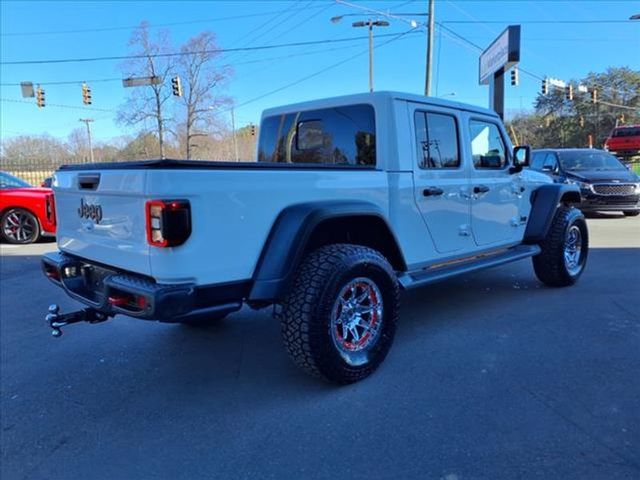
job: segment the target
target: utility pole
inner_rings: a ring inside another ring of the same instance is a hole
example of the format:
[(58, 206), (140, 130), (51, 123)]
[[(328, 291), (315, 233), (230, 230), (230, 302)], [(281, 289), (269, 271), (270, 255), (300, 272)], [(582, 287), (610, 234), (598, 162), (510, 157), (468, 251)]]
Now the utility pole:
[(233, 136), (233, 140), (235, 155), (235, 161), (238, 162), (239, 160), (238, 147), (236, 134), (235, 121), (234, 109), (232, 106), (231, 111), (231, 119)]
[(89, 148), (90, 156), (90, 162), (92, 163), (94, 162), (94, 158), (92, 146), (92, 140), (91, 129), (90, 125), (94, 120), (90, 118), (81, 119), (78, 120), (86, 124), (88, 139)]
[(429, 0), (428, 13), (429, 19), (428, 17), (427, 48), (426, 70), (425, 87), (425, 95), (428, 96), (431, 94), (431, 87), (432, 71), (433, 55), (434, 35), (435, 19), (434, 14), (435, 0)]
[(373, 92), (373, 22), (370, 18), (368, 22), (369, 38), (369, 88), (370, 92)]

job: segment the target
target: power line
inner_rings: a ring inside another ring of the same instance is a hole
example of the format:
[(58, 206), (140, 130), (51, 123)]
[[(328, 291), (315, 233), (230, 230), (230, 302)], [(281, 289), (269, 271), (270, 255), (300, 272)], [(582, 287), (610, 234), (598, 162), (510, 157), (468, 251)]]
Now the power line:
[[(214, 22), (225, 21), (249, 18), (265, 16), (281, 13), (289, 13), (293, 11), (292, 9), (283, 9), (274, 11), (232, 16), (193, 20), (187, 21), (158, 24), (150, 24), (149, 28), (156, 28)], [(1, 33), (0, 36), (29, 36), (46, 35), (69, 34), (81, 33), (102, 32), (125, 30), (131, 30), (139, 27), (141, 25), (134, 25), (132, 26), (107, 27), (83, 29), (48, 31), (30, 32), (15, 32)], [(306, 11), (311, 9), (324, 8), (324, 1), (323, 5), (309, 6), (311, 7), (296, 9)]]
[(623, 105), (616, 104), (604, 101), (599, 99), (598, 103), (613, 107), (637, 111), (640, 111), (640, 108), (636, 107), (632, 107)]
[[(606, 23), (611, 24), (628, 23), (630, 24), (634, 22), (627, 20), (533, 20), (511, 21), (499, 21), (495, 20), (487, 21), (482, 20), (482, 23), (491, 24), (500, 24), (504, 25), (513, 24), (604, 24)], [(477, 22), (471, 20), (454, 20), (452, 21), (446, 21), (443, 23), (454, 24), (472, 24)]]
[[(0, 65), (51, 64), (91, 62), (100, 61), (117, 61), (131, 59), (149, 58), (170, 57), (199, 54), (227, 53), (245, 51), (257, 51), (281, 48), (336, 43), (342, 43), (368, 39), (368, 35), (342, 38), (288, 43), (261, 46), (215, 49), (185, 52), (173, 52), (144, 55), (145, 54), (133, 55), (75, 58), (36, 60), (12, 61), (1, 61)], [(376, 37), (390, 37), (397, 34), (381, 34)]]
[[(113, 78), (93, 79), (72, 80), (64, 81), (38, 82), (37, 83), (42, 86), (59, 85), (67, 85), (87, 83), (100, 83), (109, 82), (122, 81), (122, 77), (111, 77)], [(0, 86), (4, 87), (15, 86), (20, 86), (22, 83), (0, 83)]]
[[(311, 74), (301, 78), (295, 81), (265, 93), (253, 98), (234, 106), (233, 108), (240, 108), (249, 104), (286, 89), (299, 84), (309, 79), (317, 76), (343, 64), (347, 63), (364, 54), (368, 53), (368, 49), (356, 54), (324, 68)], [(395, 37), (374, 47), (374, 50), (402, 38), (416, 30), (416, 27), (399, 34), (392, 34)], [(221, 113), (225, 113), (231, 110), (231, 108), (219, 112)], [(378, 35), (380, 38), (382, 35)]]
[[(94, 107), (78, 106), (62, 104), (58, 104), (46, 102), (46, 107), (53, 107), (71, 109), (87, 111), (112, 112), (116, 113), (116, 109), (107, 109)], [(26, 100), (16, 99), (0, 98), (1, 102), (19, 103), (28, 104), (33, 104), (33, 102)]]
[[(246, 46), (251, 43), (256, 41), (273, 32), (279, 27), (287, 22), (296, 16), (300, 13), (300, 9), (294, 11), (280, 19), (277, 23), (275, 21), (277, 17), (268, 22), (265, 22), (267, 29), (264, 31), (255, 35), (245, 42), (242, 46)], [(278, 34), (274, 37), (272, 34), (265, 42), (269, 42), (278, 37)], [(313, 1), (311, 0), (304, 4), (303, 9), (310, 5)], [(239, 58), (244, 58), (247, 54), (245, 51), (245, 55), (240, 55)], [(318, 12), (318, 13), (322, 12), (324, 9)], [(302, 1), (300, 0), (294, 0), (297, 1)], [(255, 29), (252, 31), (256, 31)]]
[[(611, 20), (445, 20), (440, 23), (449, 24), (472, 24), (477, 23), (506, 25), (513, 24), (615, 24), (626, 23), (631, 24), (635, 22), (628, 20), (613, 19)], [(392, 15), (405, 16), (428, 16), (428, 14), (423, 12), (416, 12), (400, 13), (392, 12)]]
[[(268, 30), (270, 25), (285, 14), (290, 12), (290, 10), (282, 10), (277, 12), (277, 14), (265, 21), (260, 24), (256, 27), (252, 29), (242, 37), (231, 45), (236, 45), (242, 41), (242, 38), (246, 39), (246, 41), (240, 45), (243, 47), (250, 45), (252, 41), (254, 41), (258, 38), (264, 34), (262, 33), (257, 33), (264, 29)], [(294, 0), (294, 4), (301, 1), (302, 0)]]
[[(234, 67), (243, 65), (247, 65), (259, 63), (272, 62), (280, 60), (313, 55), (358, 47), (358, 45), (325, 48), (316, 50), (299, 52), (281, 56), (267, 57), (263, 57), (256, 59), (239, 62), (235, 62), (222, 65), (220, 67)], [(122, 77), (111, 77), (113, 78), (95, 79), (86, 79), (55, 81), (41, 81), (37, 82), (40, 86), (63, 85), (79, 85), (83, 83), (91, 84), (105, 82), (122, 82)], [(21, 86), (20, 82), (12, 83), (0, 83), (1, 87), (10, 87)], [(412, 35), (420, 32), (416, 30), (409, 33), (406, 35)]]

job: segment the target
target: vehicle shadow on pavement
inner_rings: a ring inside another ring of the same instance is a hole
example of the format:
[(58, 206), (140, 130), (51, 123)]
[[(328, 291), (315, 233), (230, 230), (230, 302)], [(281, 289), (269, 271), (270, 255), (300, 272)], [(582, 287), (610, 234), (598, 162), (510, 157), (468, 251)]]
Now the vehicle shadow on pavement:
[[(2, 256), (1, 308), (3, 471), (9, 479), (32, 464), (32, 478), (64, 478), (68, 471), (88, 472), (100, 465), (102, 477), (122, 478), (123, 459), (145, 458), (144, 466), (162, 474), (174, 466), (154, 454), (172, 444), (190, 458), (206, 459), (222, 475), (248, 471), (247, 455), (251, 455), (251, 463), (267, 469), (283, 441), (290, 448), (305, 436), (330, 439), (338, 432), (359, 444), (375, 435), (388, 437), (395, 456), (414, 443), (397, 432), (419, 438), (436, 455), (452, 455), (461, 444), (477, 458), (486, 458), (519, 444), (518, 455), (529, 455), (532, 440), (542, 452), (560, 435), (566, 435), (560, 459), (576, 458), (575, 442), (591, 442), (580, 431), (599, 436), (631, 459), (635, 455), (625, 440), (640, 433), (633, 429), (639, 358), (640, 322), (633, 299), (640, 297), (640, 272), (628, 266), (640, 264), (639, 248), (592, 249), (586, 271), (575, 287), (555, 289), (545, 287), (536, 280), (528, 260), (404, 293), (396, 340), (386, 361), (371, 377), (355, 385), (338, 387), (313, 379), (292, 366), (281, 343), (279, 326), (267, 309), (256, 312), (246, 308), (205, 329), (119, 317), (97, 325), (80, 324), (65, 328), (61, 339), (52, 339), (43, 319), (48, 304), (58, 302), (64, 312), (80, 307), (41, 275), (38, 256)], [(354, 411), (368, 420), (363, 438), (352, 427)], [(484, 455), (481, 439), (492, 434), (491, 455)], [(598, 457), (612, 461), (605, 448)], [(191, 477), (201, 473), (196, 462)], [(454, 432), (474, 427), (461, 436)]]

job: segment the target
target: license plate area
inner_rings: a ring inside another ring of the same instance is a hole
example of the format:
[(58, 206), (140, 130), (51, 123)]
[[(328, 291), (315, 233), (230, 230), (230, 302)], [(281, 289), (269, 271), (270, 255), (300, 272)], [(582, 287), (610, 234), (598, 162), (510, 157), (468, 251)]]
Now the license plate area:
[(106, 298), (105, 279), (110, 276), (119, 273), (116, 271), (80, 261), (76, 261), (64, 265), (61, 269), (61, 280), (66, 289), (90, 303), (97, 306), (104, 305)]

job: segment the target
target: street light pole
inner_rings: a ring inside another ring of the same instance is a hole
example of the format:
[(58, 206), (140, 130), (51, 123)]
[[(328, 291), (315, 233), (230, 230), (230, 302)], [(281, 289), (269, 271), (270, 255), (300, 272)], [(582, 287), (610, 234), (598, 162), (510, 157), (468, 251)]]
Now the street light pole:
[(370, 18), (367, 22), (361, 21), (352, 23), (352, 27), (363, 27), (367, 26), (369, 29), (369, 91), (373, 93), (373, 51), (374, 47), (373, 42), (373, 27), (375, 26), (384, 27), (389, 26), (389, 22), (380, 20), (374, 21)]
[(94, 120), (90, 118), (82, 119), (82, 118), (78, 120), (86, 124), (88, 138), (88, 142), (90, 155), (90, 162), (92, 163), (94, 162), (94, 158), (92, 144), (92, 137), (91, 132), (90, 123), (94, 121)]

